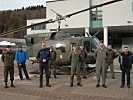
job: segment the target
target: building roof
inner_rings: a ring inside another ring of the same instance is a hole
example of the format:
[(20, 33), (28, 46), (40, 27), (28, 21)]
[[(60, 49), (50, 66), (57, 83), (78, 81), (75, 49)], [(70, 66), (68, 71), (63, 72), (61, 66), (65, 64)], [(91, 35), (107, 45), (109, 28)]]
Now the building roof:
[(46, 3), (54, 2), (63, 1), (68, 1), (66, 0), (53, 0), (51, 1), (46, 1)]

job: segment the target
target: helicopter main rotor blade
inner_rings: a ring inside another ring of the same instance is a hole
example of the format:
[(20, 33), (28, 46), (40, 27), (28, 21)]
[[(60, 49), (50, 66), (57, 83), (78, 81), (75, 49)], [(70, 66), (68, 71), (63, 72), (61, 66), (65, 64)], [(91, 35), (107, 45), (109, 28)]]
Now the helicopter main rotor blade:
[(24, 26), (16, 29), (11, 30), (11, 31), (4, 32), (0, 34), (2, 36), (13, 33), (18, 32), (22, 30), (26, 29), (39, 25), (51, 23), (54, 23), (56, 20), (51, 19), (43, 22), (42, 22), (34, 24), (28, 26)]
[(74, 15), (87, 11), (95, 8), (104, 6), (114, 3), (121, 1), (124, 1), (122, 0), (114, 0), (107, 2), (97, 5), (91, 7), (86, 9), (75, 12), (76, 13), (69, 14), (65, 16), (66, 18), (69, 17), (69, 18)]
[(51, 19), (46, 21), (34, 24), (27, 26), (19, 27), (21, 28), (14, 29), (10, 31), (4, 32), (0, 34), (2, 36), (13, 33), (18, 32), (25, 29), (33, 27), (38, 25), (45, 24), (53, 23), (60, 20), (65, 20), (63, 19), (69, 18), (74, 15), (87, 11), (95, 8), (100, 7), (111, 4), (117, 2), (122, 1), (124, 0), (114, 0), (107, 2), (97, 5), (94, 6), (83, 10), (78, 11), (74, 13), (69, 14), (61, 17), (59, 20), (55, 19), (56, 20)]

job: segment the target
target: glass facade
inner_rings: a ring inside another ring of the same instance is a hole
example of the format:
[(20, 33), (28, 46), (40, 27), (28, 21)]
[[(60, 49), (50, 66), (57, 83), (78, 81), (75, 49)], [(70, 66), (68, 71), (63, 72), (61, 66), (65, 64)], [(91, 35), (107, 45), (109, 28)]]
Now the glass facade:
[(102, 27), (102, 10), (98, 9), (100, 8), (94, 8), (96, 9), (92, 9), (90, 12), (90, 19), (91, 23), (90, 23), (92, 28)]

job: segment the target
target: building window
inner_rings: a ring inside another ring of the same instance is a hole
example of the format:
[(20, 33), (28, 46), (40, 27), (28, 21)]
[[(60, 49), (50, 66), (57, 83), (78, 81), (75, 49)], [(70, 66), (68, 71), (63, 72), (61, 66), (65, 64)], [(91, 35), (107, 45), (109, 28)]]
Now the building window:
[(39, 26), (35, 26), (30, 29), (32, 30), (42, 30), (46, 29), (46, 25), (37, 25)]
[(91, 22), (92, 21), (102, 20), (102, 10), (98, 9), (100, 8), (94, 8), (96, 9), (92, 9), (90, 13), (91, 18)]

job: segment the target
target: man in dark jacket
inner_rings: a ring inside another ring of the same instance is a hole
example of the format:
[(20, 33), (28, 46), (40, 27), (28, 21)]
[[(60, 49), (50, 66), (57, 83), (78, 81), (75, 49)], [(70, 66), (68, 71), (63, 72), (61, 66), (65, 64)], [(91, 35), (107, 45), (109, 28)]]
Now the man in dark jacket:
[(8, 45), (6, 48), (5, 52), (3, 52), (1, 59), (4, 64), (4, 78), (5, 84), (5, 88), (8, 88), (7, 81), (8, 83), (8, 71), (10, 73), (11, 87), (15, 87), (13, 83), (14, 79), (14, 64), (15, 56), (11, 49), (11, 46)]
[(27, 72), (26, 66), (25, 62), (26, 64), (26, 59), (27, 59), (25, 51), (22, 50), (22, 46), (19, 46), (19, 48), (17, 52), (16, 53), (15, 58), (18, 65), (18, 68), (20, 79), (23, 80), (22, 69), (23, 69), (25, 76), (27, 80), (31, 80), (29, 77), (28, 73)]
[(122, 74), (121, 81), (121, 86), (119, 87), (123, 88), (125, 84), (125, 73), (127, 76), (127, 85), (129, 89), (130, 87), (130, 72), (132, 68), (132, 64), (133, 60), (131, 56), (131, 54), (128, 49), (128, 47), (124, 47), (124, 51), (120, 54), (119, 58), (120, 68), (122, 72), (121, 76)]
[(50, 52), (47, 48), (46, 50), (46, 44), (47, 43), (43, 42), (41, 44), (42, 47), (39, 51), (37, 55), (37, 60), (39, 61), (40, 73), (40, 84), (39, 88), (42, 88), (43, 84), (43, 72), (45, 68), (46, 78), (46, 85), (47, 87), (51, 87), (51, 85), (49, 83), (49, 65), (48, 65), (50, 58)]

